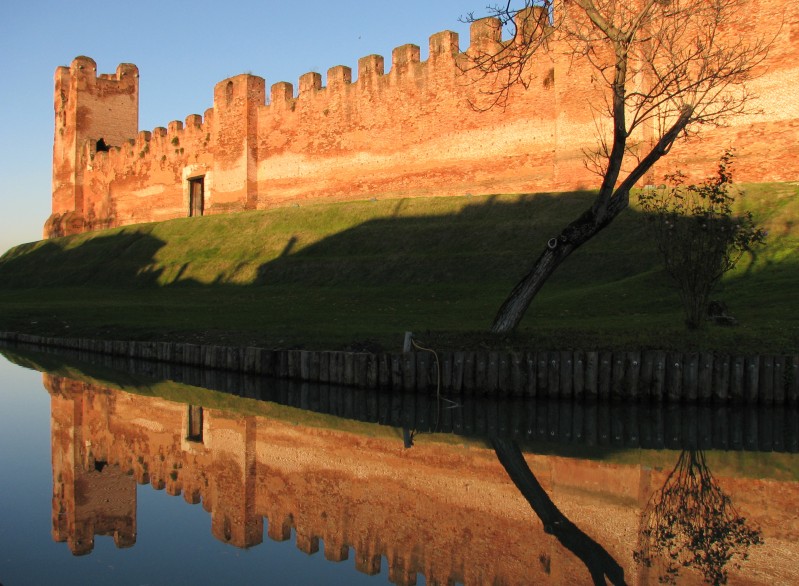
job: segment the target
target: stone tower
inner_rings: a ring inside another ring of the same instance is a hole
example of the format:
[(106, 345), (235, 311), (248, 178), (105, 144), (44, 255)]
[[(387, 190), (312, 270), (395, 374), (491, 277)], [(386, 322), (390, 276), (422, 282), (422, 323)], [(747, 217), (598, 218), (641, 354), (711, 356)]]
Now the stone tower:
[(82, 56), (74, 59), (69, 67), (59, 67), (55, 72), (54, 95), (55, 125), (53, 156), (52, 193), (52, 214), (45, 224), (44, 237), (52, 237), (82, 232), (85, 220), (83, 185), (84, 172), (91, 164), (91, 160), (96, 152), (119, 146), (134, 138), (138, 131), (139, 76), (137, 66), (130, 64), (119, 64), (115, 74), (97, 75), (95, 60)]

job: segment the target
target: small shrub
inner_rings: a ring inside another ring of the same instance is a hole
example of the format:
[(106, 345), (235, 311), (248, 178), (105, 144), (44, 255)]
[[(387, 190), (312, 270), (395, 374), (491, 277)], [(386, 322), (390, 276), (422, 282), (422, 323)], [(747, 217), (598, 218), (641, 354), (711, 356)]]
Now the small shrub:
[(733, 216), (733, 206), (737, 191), (733, 189), (732, 168), (735, 153), (728, 149), (720, 159), (716, 175), (697, 185), (685, 185), (685, 175), (679, 171), (665, 178), (669, 186), (643, 192), (639, 198), (642, 209), (649, 214), (654, 236), (667, 272), (677, 284), (685, 314), (686, 324), (691, 330), (700, 327), (707, 317), (710, 294), (725, 273), (734, 268), (743, 253), (764, 242), (766, 233), (755, 224), (751, 212)]

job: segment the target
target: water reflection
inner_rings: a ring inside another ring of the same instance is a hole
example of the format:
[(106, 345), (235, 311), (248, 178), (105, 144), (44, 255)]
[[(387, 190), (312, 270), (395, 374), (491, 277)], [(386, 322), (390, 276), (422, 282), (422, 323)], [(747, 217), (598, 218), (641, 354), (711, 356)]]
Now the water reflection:
[(26, 347), (21, 355), (19, 346), (12, 353), (5, 352), (11, 361), (38, 370), (63, 370), (65, 364), (79, 364), (81, 373), (112, 382), (113, 386), (135, 392), (150, 392), (155, 380), (189, 385), (193, 390), (173, 385), (174, 390), (161, 389), (170, 398), (186, 402), (186, 393), (195, 393), (198, 388), (220, 391), (229, 395), (275, 403), (317, 413), (408, 429), (410, 433), (447, 433), (484, 438), (491, 436), (511, 437), (523, 443), (600, 447), (613, 451), (629, 448), (725, 450), (799, 453), (799, 406), (734, 405), (639, 403), (592, 403), (504, 398), (497, 399), (478, 396), (441, 397), (405, 392), (376, 392), (332, 385), (278, 381), (239, 373), (59, 349)]
[(726, 584), (728, 576), (727, 564), (736, 557), (735, 567), (740, 569), (740, 563), (748, 558), (749, 547), (763, 544), (760, 530), (749, 525), (744, 517), (737, 512), (729, 495), (724, 492), (710, 471), (704, 452), (699, 450), (685, 450), (680, 454), (677, 464), (662, 487), (654, 493), (643, 513), (640, 535), (641, 546), (634, 554), (636, 561), (650, 567), (654, 562), (661, 567), (659, 578), (661, 582), (675, 584), (682, 568), (697, 569), (708, 584)]
[[(92, 377), (61, 362), (57, 374), (42, 375), (51, 399), (53, 490), (53, 537), (79, 556), (91, 552), (96, 535), (111, 535), (119, 548), (136, 543), (136, 484), (148, 484), (207, 510), (213, 536), (240, 549), (256, 546), (268, 535), (272, 540), (293, 540), (307, 554), (323, 550), (326, 559), (339, 562), (353, 555), (357, 569), (370, 575), (385, 571), (394, 584), (414, 584), (421, 573), (428, 583), (625, 583), (654, 583), (660, 577), (632, 559), (634, 550), (651, 561), (670, 549), (639, 540), (642, 534), (657, 541), (659, 526), (676, 527), (674, 519), (657, 508), (680, 477), (710, 478), (725, 504), (734, 501), (749, 520), (763, 528), (762, 539), (785, 554), (782, 565), (752, 549), (752, 559), (738, 568), (730, 566), (729, 575), (778, 583), (799, 581), (799, 519), (795, 513), (799, 497), (794, 456), (752, 454), (752, 460), (786, 468), (788, 481), (741, 478), (741, 466), (719, 455), (689, 450), (670, 475), (676, 453), (628, 451), (624, 448), (661, 433), (664, 441), (695, 445), (703, 440), (694, 426), (666, 426), (667, 415), (645, 419), (655, 432), (640, 423), (621, 426), (598, 408), (533, 405), (514, 410), (486, 403), (443, 410), (433, 399), (400, 395), (372, 400), (356, 391), (303, 386), (263, 389), (245, 385), (243, 398), (165, 381), (140, 382), (119, 374), (113, 383), (99, 381), (99, 370)], [(587, 445), (585, 415), (594, 417), (598, 460), (576, 457), (562, 446)], [(431, 433), (460, 421), (462, 429), (489, 430), (481, 440)], [(317, 411), (302, 411), (257, 399), (266, 392), (276, 394), (284, 406), (303, 402)], [(680, 580), (701, 582), (703, 574), (687, 566)], [(540, 437), (549, 443), (534, 445), (552, 455), (535, 454), (527, 440)], [(363, 416), (345, 419), (323, 415), (337, 409)], [(728, 424), (727, 437), (745, 439), (747, 432)], [(712, 458), (723, 473), (718, 481), (708, 473)], [(701, 512), (710, 519), (710, 499), (704, 498)], [(16, 356), (14, 360), (43, 361), (42, 356)], [(357, 419), (376, 420), (387, 425), (359, 423)]]
[(577, 556), (586, 566), (594, 584), (606, 584), (606, 578), (614, 585), (625, 584), (623, 568), (619, 564), (607, 551), (572, 522), (560, 511), (538, 481), (527, 463), (521, 450), (516, 442), (498, 437), (491, 437), (491, 443), (497, 456), (511, 479), (531, 506), (542, 523), (545, 532), (556, 537), (561, 544)]

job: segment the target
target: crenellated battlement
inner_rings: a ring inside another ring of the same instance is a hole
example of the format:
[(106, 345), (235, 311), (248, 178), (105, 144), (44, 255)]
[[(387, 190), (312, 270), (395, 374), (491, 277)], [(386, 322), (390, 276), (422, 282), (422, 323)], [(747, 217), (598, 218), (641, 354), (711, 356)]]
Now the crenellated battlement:
[[(533, 7), (516, 15), (516, 38), (503, 38), (503, 27), (497, 18), (483, 18), (469, 25), (469, 47), (460, 48), (458, 32), (442, 31), (429, 36), (426, 60), (417, 44), (404, 44), (392, 50), (389, 64), (382, 55), (364, 55), (353, 67), (335, 64), (324, 73), (304, 72), (295, 83), (280, 81), (267, 87), (265, 78), (245, 73), (221, 81), (213, 87), (213, 105), (201, 115), (195, 114), (145, 133), (138, 129), (138, 69), (132, 64), (120, 64), (114, 73), (98, 75), (95, 60), (82, 56), (55, 70), (54, 86), (55, 132), (54, 138), (52, 214), (44, 228), (48, 237), (140, 222), (273, 207), (307, 201), (479, 193), (557, 191), (596, 187), (597, 179), (583, 164), (583, 153), (596, 142), (592, 105), (604, 103), (604, 88), (587, 73), (586, 64), (570, 55), (567, 47), (548, 40), (540, 56), (526, 64), (527, 88), (514, 87), (503, 107), (487, 109), (500, 81), (469, 68), (469, 61), (484, 52), (544, 34), (552, 19), (542, 7)], [(752, 107), (762, 113), (733, 120), (730, 127), (705, 132), (702, 148), (675, 146), (668, 160), (700, 178), (707, 173), (723, 148), (733, 145), (737, 149), (739, 181), (782, 181), (799, 179), (799, 145), (793, 130), (799, 121), (799, 97), (780, 88), (799, 86), (799, 6), (779, 0), (764, 0), (751, 18), (759, 33), (776, 39), (763, 75), (752, 83), (752, 91), (759, 96)], [(566, 6), (554, 19), (573, 17)]]
[(487, 17), (482, 19), (474, 21), (470, 27), (470, 45), (467, 52), (490, 49), (492, 45), (499, 44), (502, 40), (502, 24), (499, 18)]
[(56, 69), (56, 84), (70, 83), (73, 79), (76, 84), (87, 84), (91, 86), (99, 86), (104, 89), (130, 92), (137, 91), (139, 72), (136, 65), (128, 63), (119, 64), (114, 74), (98, 74), (96, 62), (92, 58), (85, 56), (77, 56), (71, 63), (69, 67), (61, 66)]

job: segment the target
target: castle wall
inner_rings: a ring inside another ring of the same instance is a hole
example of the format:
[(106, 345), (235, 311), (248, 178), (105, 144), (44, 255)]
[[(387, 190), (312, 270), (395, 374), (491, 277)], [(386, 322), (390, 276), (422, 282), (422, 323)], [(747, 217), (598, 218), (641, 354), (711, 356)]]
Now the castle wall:
[(753, 72), (753, 79), (747, 84), (752, 98), (746, 113), (730, 118), (727, 126), (711, 130), (694, 139), (678, 144), (658, 168), (669, 171), (679, 168), (696, 177), (704, 177), (714, 169), (707, 162), (730, 145), (736, 148), (736, 181), (796, 181), (799, 177), (799, 98), (795, 90), (799, 85), (799, 3), (771, 0), (748, 0), (749, 8), (739, 27), (730, 32), (742, 36), (755, 33), (771, 43), (767, 57)]
[[(529, 65), (530, 87), (514, 86), (504, 107), (487, 108), (496, 80), (467, 71), (470, 57), (503, 41), (497, 20), (485, 18), (471, 25), (469, 44), (462, 53), (457, 33), (446, 31), (430, 36), (428, 60), (420, 61), (421, 49), (413, 44), (395, 48), (388, 63), (378, 54), (360, 58), (355, 72), (345, 66), (331, 67), (324, 78), (314, 71), (301, 76), (297, 87), (282, 81), (267, 88), (264, 78), (247, 74), (224, 80), (214, 87), (213, 106), (201, 117), (196, 114), (149, 132), (137, 132), (138, 78), (134, 65), (121, 65), (116, 74), (96, 76), (94, 62), (82, 56), (55, 73), (56, 134), (54, 139), (53, 214), (44, 228), (48, 237), (89, 230), (188, 216), (192, 207), (192, 183), (202, 178), (201, 213), (212, 214), (274, 207), (290, 203), (389, 197), (559, 191), (598, 187), (598, 178), (585, 164), (585, 151), (596, 144), (597, 129), (594, 115), (604, 107), (603, 86), (586, 59), (573, 58), (568, 47), (552, 41)], [(750, 0), (745, 25), (774, 44), (752, 85), (751, 113), (733, 118), (728, 128), (704, 130), (701, 139), (679, 144), (643, 181), (658, 184), (663, 174), (679, 166), (695, 179), (711, 174), (722, 151), (732, 145), (738, 153), (737, 181), (787, 181), (799, 179), (799, 100), (794, 89), (799, 81), (799, 7), (783, 0)], [(652, 141), (653, 130), (644, 126), (633, 139), (647, 145)], [(107, 152), (95, 151), (99, 137), (114, 148)]]
[[(470, 102), (479, 105), (484, 84), (472, 83), (461, 72), (467, 61), (459, 51), (457, 34), (444, 32), (430, 38), (430, 59), (420, 63), (420, 49), (412, 44), (395, 49), (387, 74), (382, 56), (368, 56), (359, 61), (356, 81), (351, 83), (352, 71), (342, 66), (329, 69), (325, 88), (319, 75), (307, 74), (301, 78), (298, 97), (292, 99), (290, 89), (281, 83), (272, 87), (271, 104), (259, 109), (258, 203), (261, 208), (296, 200), (326, 198), (342, 199), (372, 196), (457, 195), (468, 193), (536, 191), (551, 187), (554, 176), (554, 140), (551, 118), (556, 104), (553, 88), (545, 82), (553, 65), (545, 57), (534, 65), (539, 82), (526, 91), (514, 91), (516, 97), (505, 110), (499, 108), (481, 112), (469, 107)], [(479, 29), (472, 39), (472, 48), (485, 39)]]

